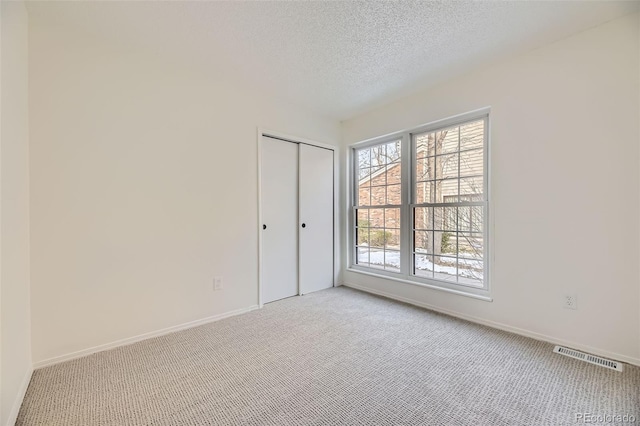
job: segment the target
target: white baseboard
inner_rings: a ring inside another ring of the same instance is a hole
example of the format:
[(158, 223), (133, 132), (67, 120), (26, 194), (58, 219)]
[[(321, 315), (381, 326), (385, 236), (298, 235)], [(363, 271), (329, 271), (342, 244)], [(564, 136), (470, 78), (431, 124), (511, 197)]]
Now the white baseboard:
[(6, 426), (14, 426), (17, 420), (18, 414), (27, 391), (33, 372), (33, 368), (29, 368), (24, 377), (21, 383), (17, 394), (8, 417), (7, 421)]
[(579, 350), (634, 365), (640, 366), (640, 359), (616, 353), (561, 339), (505, 324), (468, 315), (442, 308), (423, 302), (407, 298), (382, 291), (373, 289), (363, 286), (345, 282), (342, 285), (355, 289), (413, 305), (476, 323), (538, 340)]
[(95, 353), (134, 343), (151, 338), (160, 336), (187, 329), (249, 312), (261, 308), (257, 304), (252, 306), (216, 315), (193, 321), (162, 329), (123, 339), (55, 357), (39, 361), (34, 363), (34, 369), (40, 368), (60, 363), (66, 361), (83, 357)]

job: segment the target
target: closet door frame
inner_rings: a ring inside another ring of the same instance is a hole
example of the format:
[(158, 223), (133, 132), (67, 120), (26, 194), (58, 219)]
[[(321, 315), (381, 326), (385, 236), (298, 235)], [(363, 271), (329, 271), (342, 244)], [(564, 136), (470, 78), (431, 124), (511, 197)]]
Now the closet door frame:
[[(333, 151), (333, 272), (333, 285), (335, 288), (338, 275), (338, 258), (339, 250), (338, 246), (339, 238), (338, 231), (339, 227), (338, 208), (338, 198), (339, 160), (337, 154), (338, 152), (336, 147), (331, 145), (270, 130), (263, 128), (257, 128), (257, 167), (258, 201), (258, 221), (257, 225), (258, 237), (258, 304), (261, 309), (263, 306), (263, 247), (262, 227), (263, 223), (262, 210), (262, 183), (261, 179), (262, 167), (262, 141), (263, 137), (269, 137), (291, 143), (304, 144), (326, 149)], [(298, 295), (300, 295), (300, 283), (298, 283)]]

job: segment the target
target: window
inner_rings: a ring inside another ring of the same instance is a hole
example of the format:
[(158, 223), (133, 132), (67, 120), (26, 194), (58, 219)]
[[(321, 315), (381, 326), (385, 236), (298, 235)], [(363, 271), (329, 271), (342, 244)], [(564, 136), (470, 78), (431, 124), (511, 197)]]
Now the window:
[(355, 191), (353, 204), (354, 210), (352, 231), (354, 252), (351, 263), (353, 268), (412, 282), (480, 295), (488, 295), (487, 270), (487, 210), (488, 203), (487, 136), (488, 114), (484, 112), (454, 119), (440, 125), (427, 126), (389, 138), (364, 144), (357, 144), (353, 146)]

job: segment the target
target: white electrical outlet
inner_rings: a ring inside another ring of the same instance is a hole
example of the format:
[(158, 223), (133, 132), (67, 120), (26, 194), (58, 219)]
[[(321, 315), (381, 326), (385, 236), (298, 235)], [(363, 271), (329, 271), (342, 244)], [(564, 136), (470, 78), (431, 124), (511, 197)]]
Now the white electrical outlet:
[(571, 309), (576, 310), (577, 308), (577, 295), (572, 293), (567, 293), (563, 295), (563, 307), (567, 309)]
[(224, 289), (223, 288), (223, 281), (222, 277), (214, 277), (214, 283), (213, 290), (215, 291)]

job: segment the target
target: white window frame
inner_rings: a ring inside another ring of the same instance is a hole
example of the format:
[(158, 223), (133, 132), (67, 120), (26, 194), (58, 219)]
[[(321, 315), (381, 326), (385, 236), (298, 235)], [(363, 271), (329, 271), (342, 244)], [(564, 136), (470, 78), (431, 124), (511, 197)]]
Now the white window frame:
[[(491, 178), (490, 123), (490, 108), (484, 108), (383, 136), (370, 139), (349, 145), (347, 149), (349, 210), (348, 221), (348, 271), (445, 291), (491, 302), (491, 293), (490, 280), (492, 265), (491, 249), (493, 228), (490, 218), (491, 190), (490, 182)], [(483, 266), (483, 288), (465, 284), (420, 277), (411, 274), (414, 260), (412, 253), (413, 239), (412, 232), (414, 227), (413, 208), (420, 205), (413, 202), (414, 175), (416, 162), (414, 147), (414, 135), (431, 132), (481, 119), (485, 119), (484, 134), (484, 168), (483, 172), (484, 198), (483, 239), (484, 243)], [(356, 175), (358, 168), (356, 150), (368, 148), (401, 139), (402, 188), (400, 214), (401, 221), (400, 236), (401, 240), (400, 251), (400, 273), (357, 265), (356, 230), (355, 226), (357, 210), (358, 182)]]

